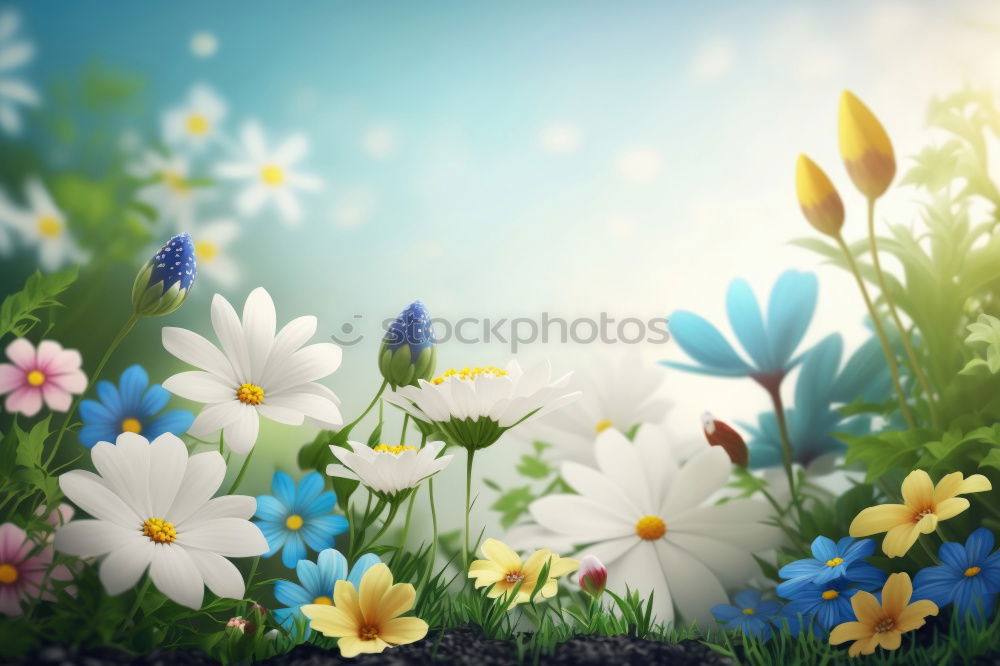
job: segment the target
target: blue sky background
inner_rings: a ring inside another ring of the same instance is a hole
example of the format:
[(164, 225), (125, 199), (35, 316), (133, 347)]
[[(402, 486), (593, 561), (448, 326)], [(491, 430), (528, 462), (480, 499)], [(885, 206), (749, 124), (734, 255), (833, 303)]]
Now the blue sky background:
[[(849, 206), (848, 235), (862, 235), (861, 207), (835, 152), (837, 102), (841, 89), (852, 88), (884, 120), (901, 161), (937, 137), (923, 129), (924, 110), (932, 95), (953, 91), (966, 81), (995, 90), (1000, 69), (999, 15), (993, 2), (955, 2), (484, 3), (326, 2), (109, 3), (84, 1), (16, 3), (39, 53), (25, 75), (39, 86), (95, 57), (140, 73), (147, 79), (146, 110), (134, 129), (140, 137), (154, 136), (163, 111), (182, 102), (193, 83), (209, 83), (230, 105), (225, 125), (231, 135), (244, 119), (259, 119), (272, 141), (304, 131), (312, 147), (303, 167), (327, 182), (323, 192), (302, 197), (307, 219), (292, 230), (267, 213), (239, 221), (243, 232), (232, 253), (241, 266), (242, 282), (224, 293), (238, 304), (255, 285), (266, 285), (278, 304), (279, 321), (310, 312), (319, 316), (323, 336), (360, 313), (369, 339), (346, 351), (344, 367), (327, 382), (342, 397), (348, 414), (362, 408), (379, 382), (374, 363), (378, 322), (420, 297), (436, 316), (567, 316), (662, 317), (682, 307), (722, 322), (725, 284), (745, 276), (761, 294), (785, 268), (814, 268), (821, 274), (820, 307), (808, 342), (840, 330), (852, 346), (862, 340), (862, 306), (849, 280), (785, 242), (812, 233), (796, 209), (792, 175), (797, 152), (807, 152), (828, 170)], [(766, 406), (763, 394), (748, 384), (670, 374), (667, 389), (676, 402), (672, 420), (680, 433), (697, 436), (698, 415), (707, 408), (726, 420), (748, 419)], [(560, 371), (587, 367), (595, 357), (622, 352), (620, 347), (538, 344), (518, 353), (527, 362), (547, 356)], [(506, 348), (447, 345), (440, 350), (440, 366), (505, 362)], [(197, 292), (174, 321), (206, 332), (211, 286)], [(913, 193), (899, 188), (886, 199), (880, 214), (893, 222), (911, 219)], [(212, 32), (220, 47), (209, 59), (194, 56), (189, 41), (198, 32)], [(650, 361), (681, 356), (670, 345), (644, 345), (638, 351)], [(493, 448), (493, 470), (512, 467), (516, 446)], [(221, 198), (203, 211), (205, 217), (234, 216), (230, 199)], [(287, 428), (264, 431), (290, 446), (308, 438)], [(292, 469), (288, 448), (268, 444), (272, 463)]]

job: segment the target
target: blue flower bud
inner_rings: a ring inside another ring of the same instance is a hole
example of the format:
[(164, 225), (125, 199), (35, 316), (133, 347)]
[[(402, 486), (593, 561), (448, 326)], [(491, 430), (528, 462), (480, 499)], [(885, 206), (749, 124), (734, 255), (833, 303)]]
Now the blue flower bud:
[(139, 272), (133, 285), (132, 302), (135, 314), (143, 316), (157, 316), (169, 314), (179, 308), (187, 296), (194, 283), (197, 274), (194, 248), (190, 235), (185, 232), (171, 238), (144, 266)]
[(434, 334), (430, 317), (424, 305), (419, 300), (414, 302), (395, 319), (387, 329), (381, 344), (379, 354), (379, 370), (394, 390), (397, 386), (416, 385), (418, 379), (428, 380), (433, 376), (436, 364), (436, 351)]

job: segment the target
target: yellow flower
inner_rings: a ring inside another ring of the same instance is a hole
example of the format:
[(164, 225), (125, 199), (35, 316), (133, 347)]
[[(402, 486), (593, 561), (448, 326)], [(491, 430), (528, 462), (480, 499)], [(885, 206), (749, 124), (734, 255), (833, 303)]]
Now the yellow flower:
[(929, 600), (918, 600), (911, 604), (912, 586), (909, 575), (904, 572), (890, 575), (882, 591), (882, 605), (868, 591), (857, 591), (851, 599), (851, 605), (857, 620), (843, 623), (834, 628), (830, 635), (830, 644), (834, 645), (853, 640), (848, 652), (849, 656), (854, 657), (860, 654), (871, 655), (879, 645), (886, 650), (895, 650), (901, 646), (901, 634), (923, 626), (927, 615), (937, 615), (938, 607)]
[(380, 653), (387, 648), (415, 642), (425, 637), (428, 630), (427, 622), (414, 617), (397, 617), (412, 608), (415, 598), (414, 587), (409, 584), (393, 584), (393, 577), (387, 566), (381, 562), (370, 567), (361, 579), (358, 592), (352, 582), (344, 580), (337, 581), (334, 591), (333, 605), (311, 604), (301, 606), (302, 613), (310, 620), (310, 627), (326, 636), (339, 638), (338, 645), (343, 657), (350, 658), (362, 653)]
[(796, 167), (796, 192), (801, 209), (808, 222), (822, 233), (835, 237), (839, 236), (844, 220), (844, 208), (841, 198), (824, 171), (805, 155), (799, 155)]
[(850, 536), (859, 537), (886, 532), (882, 547), (884, 553), (891, 558), (905, 555), (920, 535), (934, 532), (939, 521), (950, 519), (970, 507), (969, 500), (956, 496), (964, 494), (991, 490), (990, 480), (978, 473), (965, 479), (960, 471), (943, 476), (935, 487), (926, 471), (914, 470), (904, 480), (901, 488), (904, 504), (885, 504), (864, 509), (853, 520), (849, 529)]
[(850, 176), (857, 188), (870, 199), (875, 199), (885, 192), (894, 177), (896, 168), (893, 148), (889, 138), (880, 122), (867, 106), (850, 92), (845, 90), (841, 95), (839, 118), (839, 143), (841, 155)]
[(470, 566), (468, 576), (475, 579), (475, 588), (494, 586), (488, 593), (489, 597), (496, 598), (509, 592), (520, 583), (517, 595), (512, 601), (511, 606), (528, 601), (539, 582), (539, 577), (545, 564), (549, 562), (548, 577), (535, 597), (548, 598), (557, 594), (557, 578), (577, 570), (580, 564), (577, 560), (561, 557), (546, 549), (537, 550), (526, 559), (523, 563), (517, 553), (501, 541), (489, 538), (482, 544), (481, 551), (486, 559), (474, 561)]

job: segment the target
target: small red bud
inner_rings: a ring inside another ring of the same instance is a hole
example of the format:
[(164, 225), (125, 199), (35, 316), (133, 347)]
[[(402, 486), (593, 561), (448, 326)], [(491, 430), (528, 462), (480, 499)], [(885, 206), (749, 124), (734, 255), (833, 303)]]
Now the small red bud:
[(710, 445), (722, 447), (729, 456), (733, 464), (744, 467), (748, 466), (749, 453), (745, 442), (740, 434), (723, 421), (716, 420), (711, 413), (705, 412), (702, 417), (703, 429), (707, 440)]
[(578, 581), (581, 589), (596, 599), (600, 597), (605, 588), (607, 580), (607, 569), (597, 557), (588, 554), (581, 559), (579, 568)]

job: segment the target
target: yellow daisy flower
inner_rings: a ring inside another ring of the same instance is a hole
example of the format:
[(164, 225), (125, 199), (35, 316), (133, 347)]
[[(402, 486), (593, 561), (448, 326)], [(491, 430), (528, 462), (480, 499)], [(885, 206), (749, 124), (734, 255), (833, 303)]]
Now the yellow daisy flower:
[(549, 562), (548, 576), (535, 596), (548, 599), (557, 593), (557, 578), (577, 570), (580, 563), (574, 559), (561, 557), (546, 549), (537, 550), (523, 562), (516, 552), (503, 542), (489, 537), (481, 547), (481, 552), (486, 559), (474, 561), (470, 566), (468, 576), (475, 579), (475, 588), (493, 586), (488, 593), (489, 598), (497, 598), (510, 593), (520, 582), (520, 587), (516, 596), (510, 606), (528, 602), (539, 583), (539, 577), (545, 564)]
[(869, 655), (879, 646), (887, 650), (895, 650), (901, 646), (901, 634), (923, 626), (927, 615), (937, 615), (939, 609), (932, 601), (918, 600), (911, 604), (912, 586), (909, 575), (904, 572), (890, 575), (882, 591), (882, 604), (868, 591), (857, 591), (851, 599), (851, 604), (857, 620), (843, 623), (834, 628), (830, 635), (830, 644), (834, 645), (853, 640), (848, 652), (849, 656), (854, 657), (860, 654)]

